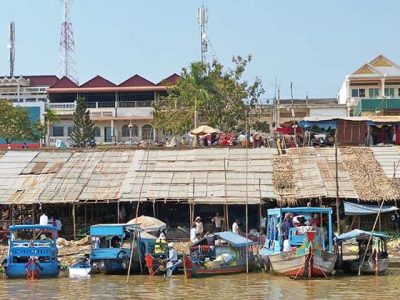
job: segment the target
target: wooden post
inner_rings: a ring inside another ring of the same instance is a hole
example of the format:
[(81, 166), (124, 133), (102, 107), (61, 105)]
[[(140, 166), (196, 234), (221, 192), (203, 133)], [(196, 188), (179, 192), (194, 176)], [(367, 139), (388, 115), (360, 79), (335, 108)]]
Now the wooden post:
[(153, 217), (156, 218), (156, 213), (155, 204), (155, 200), (153, 200), (153, 206), (152, 204), (153, 208)]
[(117, 203), (117, 223), (120, 223), (119, 213), (120, 211), (120, 204), (118, 200)]
[(32, 204), (32, 224), (36, 224), (35, 221), (35, 204)]
[(73, 227), (73, 237), (75, 241), (76, 239), (76, 220), (75, 209), (75, 205), (73, 202), (72, 207), (72, 211)]
[(85, 228), (87, 225), (87, 204), (85, 201), (84, 206), (84, 218)]
[(10, 205), (9, 214), (10, 215), (9, 218), (11, 221), (11, 225), (15, 224), (14, 223), (13, 216), (13, 205)]
[(336, 141), (337, 130), (336, 128), (335, 135), (335, 168), (336, 174), (335, 178), (336, 182), (336, 205), (337, 223), (337, 228), (339, 236), (341, 232), (340, 225), (340, 214), (339, 210), (340, 206), (339, 197), (339, 193), (338, 174), (338, 151)]

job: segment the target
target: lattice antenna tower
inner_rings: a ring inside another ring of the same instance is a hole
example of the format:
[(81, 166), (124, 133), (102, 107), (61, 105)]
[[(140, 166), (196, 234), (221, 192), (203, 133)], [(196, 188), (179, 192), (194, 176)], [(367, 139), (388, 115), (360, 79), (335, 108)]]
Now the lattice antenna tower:
[(63, 5), (62, 14), (62, 20), (60, 40), (59, 51), (59, 74), (61, 77), (64, 76), (68, 78), (77, 84), (78, 84), (77, 73), (74, 66), (76, 65), (75, 54), (75, 47), (74, 36), (73, 32), (72, 23), (70, 19), (70, 5), (72, 0), (61, 0)]
[(208, 22), (208, 10), (202, 5), (198, 10), (198, 20), (200, 28), (201, 46), (201, 62), (204, 64), (206, 61), (206, 57), (208, 49), (208, 40), (206, 32), (206, 26)]
[(10, 75), (10, 77), (14, 77), (15, 56), (15, 24), (14, 22), (10, 22), (9, 27), (9, 41), (8, 45), (9, 51)]

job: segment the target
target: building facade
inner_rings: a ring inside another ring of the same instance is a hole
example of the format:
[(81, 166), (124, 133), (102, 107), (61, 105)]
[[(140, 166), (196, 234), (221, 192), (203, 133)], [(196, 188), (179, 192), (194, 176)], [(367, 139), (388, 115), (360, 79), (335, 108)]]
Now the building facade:
[(322, 98), (320, 99), (283, 99), (276, 101), (270, 101), (273, 103), (261, 105), (256, 108), (260, 117), (260, 121), (270, 124), (270, 128), (276, 127), (280, 124), (288, 122), (300, 121), (306, 117), (341, 117), (346, 116), (346, 104), (339, 104), (337, 98)]
[(347, 75), (343, 83), (338, 96), (340, 104), (347, 104), (347, 116), (380, 115), (396, 115), (400, 113), (400, 67), (390, 60), (382, 55), (380, 55), (362, 66), (354, 72)]
[(60, 122), (51, 126), (49, 139), (50, 145), (54, 145), (57, 140), (63, 140), (68, 146), (72, 142), (69, 136), (73, 126), (72, 116), (76, 106), (76, 98), (83, 97), (90, 112), (91, 117), (95, 124), (95, 136), (97, 144), (133, 143), (143, 140), (157, 140), (157, 133), (151, 124), (153, 119), (153, 103), (161, 96), (166, 95), (167, 91), (167, 87), (175, 84), (179, 77), (177, 74), (173, 74), (156, 84), (138, 75), (133, 76), (118, 85), (100, 76), (95, 77), (83, 84), (79, 86), (67, 78), (65, 76), (47, 89), (49, 102), (47, 106), (51, 109), (60, 117)]

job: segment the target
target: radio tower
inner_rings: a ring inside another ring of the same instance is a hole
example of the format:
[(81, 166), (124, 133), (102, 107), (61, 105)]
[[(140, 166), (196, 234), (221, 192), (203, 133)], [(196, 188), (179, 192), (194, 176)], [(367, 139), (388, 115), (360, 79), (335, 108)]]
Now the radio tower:
[(206, 61), (206, 56), (208, 48), (208, 40), (205, 29), (208, 21), (208, 10), (202, 5), (198, 10), (198, 20), (200, 28), (201, 40), (201, 62), (204, 64)]
[(9, 42), (8, 46), (9, 50), (9, 54), (10, 72), (10, 77), (14, 77), (14, 73), (15, 55), (15, 24), (14, 22), (10, 22), (9, 27)]
[(72, 23), (70, 19), (70, 6), (71, 0), (61, 0), (63, 4), (62, 17), (62, 22), (60, 39), (59, 56), (59, 74), (61, 77), (64, 76), (68, 78), (77, 84), (78, 84), (77, 73), (74, 67), (76, 63), (75, 58), (75, 45), (73, 31), (72, 27)]

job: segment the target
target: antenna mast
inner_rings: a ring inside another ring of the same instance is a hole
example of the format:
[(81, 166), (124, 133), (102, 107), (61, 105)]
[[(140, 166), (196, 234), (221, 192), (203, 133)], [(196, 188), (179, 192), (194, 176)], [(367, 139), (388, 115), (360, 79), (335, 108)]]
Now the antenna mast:
[(198, 10), (198, 19), (200, 28), (201, 44), (201, 61), (203, 65), (206, 61), (206, 56), (208, 49), (208, 41), (207, 36), (205, 30), (208, 20), (208, 10), (202, 5)]
[(74, 36), (72, 27), (72, 23), (70, 19), (70, 5), (72, 0), (61, 0), (63, 5), (62, 16), (62, 20), (60, 40), (59, 51), (59, 74), (61, 77), (64, 76), (76, 83), (78, 83), (76, 70), (73, 68), (76, 63), (75, 58), (75, 47)]
[(15, 57), (15, 24), (12, 20), (9, 25), (9, 42), (8, 46), (9, 50), (9, 54), (10, 72), (10, 77), (14, 77), (14, 73)]

